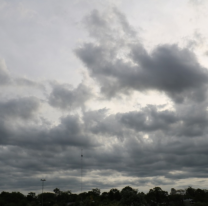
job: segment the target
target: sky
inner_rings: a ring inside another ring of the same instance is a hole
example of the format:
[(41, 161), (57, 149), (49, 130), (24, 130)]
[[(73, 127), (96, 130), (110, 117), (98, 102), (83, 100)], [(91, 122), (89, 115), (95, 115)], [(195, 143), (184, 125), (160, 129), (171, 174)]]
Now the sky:
[(168, 192), (171, 188), (184, 189), (190, 186), (195, 188), (208, 189), (208, 113), (208, 39), (207, 16), (208, 2), (204, 0), (108, 0), (104, 1), (98, 0), (38, 0), (34, 1), (24, 0), (0, 0), (0, 145), (0, 191), (19, 191), (26, 194), (30, 192), (41, 193), (41, 179), (46, 178), (45, 191), (51, 192), (56, 188), (65, 191), (70, 190), (74, 193), (81, 193), (81, 150), (83, 155), (82, 165), (83, 169), (82, 191), (87, 191), (98, 187), (102, 192), (115, 188), (121, 189), (128, 185), (146, 193), (157, 185)]

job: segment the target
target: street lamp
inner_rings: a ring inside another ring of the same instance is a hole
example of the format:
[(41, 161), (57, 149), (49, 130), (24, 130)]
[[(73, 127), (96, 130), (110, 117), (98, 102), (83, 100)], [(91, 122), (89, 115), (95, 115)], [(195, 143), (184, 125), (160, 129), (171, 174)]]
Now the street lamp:
[(43, 193), (44, 185), (44, 181), (47, 181), (45, 179), (41, 179), (42, 183), (42, 206), (43, 206)]

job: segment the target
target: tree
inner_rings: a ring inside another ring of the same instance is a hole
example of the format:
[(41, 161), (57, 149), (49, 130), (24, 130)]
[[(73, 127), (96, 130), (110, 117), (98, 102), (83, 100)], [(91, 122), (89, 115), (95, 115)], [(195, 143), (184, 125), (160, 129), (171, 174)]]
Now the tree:
[(28, 192), (27, 199), (29, 202), (36, 200), (36, 196), (34, 192), (30, 192), (29, 194)]
[(172, 188), (171, 189), (170, 195), (176, 195), (176, 189)]
[(130, 187), (131, 186), (127, 186), (125, 187), (121, 190), (121, 194), (126, 191), (130, 191), (136, 193), (137, 193), (137, 190)]
[(133, 206), (138, 206), (143, 205), (144, 201), (145, 203), (144, 195), (140, 193), (137, 192), (139, 191), (128, 186), (124, 188), (121, 191), (121, 201), (120, 201), (122, 205), (128, 206), (135, 205)]
[(60, 189), (56, 188), (53, 190), (56, 195), (56, 196), (60, 195), (61, 192)]
[(109, 200), (109, 193), (107, 192), (103, 192), (100, 197), (100, 198), (103, 203), (105, 200), (105, 202)]
[(157, 204), (159, 204), (163, 202), (167, 202), (168, 200), (168, 192), (164, 191), (159, 187), (155, 187), (155, 188), (149, 190), (149, 194), (148, 192), (147, 197), (150, 203), (151, 202)]
[(1, 204), (3, 205), (7, 204), (5, 205), (9, 204), (7, 205), (17, 205), (15, 206), (21, 205), (25, 205), (26, 203), (26, 199), (24, 195), (22, 193), (18, 192), (14, 192), (8, 193), (10, 192), (5, 192), (3, 191), (0, 196), (1, 198)]
[(180, 195), (185, 195), (185, 190), (181, 189), (177, 190), (176, 189), (176, 193)]
[(44, 193), (42, 195), (42, 193), (37, 196), (39, 202), (41, 203), (42, 201), (42, 196), (43, 198), (43, 205), (47, 206), (52, 205), (55, 203), (55, 194), (50, 192), (46, 192)]
[(201, 189), (197, 189), (196, 191), (195, 189), (195, 199), (193, 199), (197, 202), (204, 202), (205, 200), (205, 195), (206, 195), (205, 191)]
[(110, 190), (108, 194), (109, 196), (109, 198), (112, 202), (113, 200), (120, 201), (121, 197), (120, 191), (117, 189), (114, 188)]
[(92, 193), (97, 196), (101, 195), (100, 194), (100, 189), (96, 188), (94, 189), (92, 189)]
[(195, 189), (189, 186), (186, 190), (186, 197), (189, 198), (193, 199), (195, 195)]

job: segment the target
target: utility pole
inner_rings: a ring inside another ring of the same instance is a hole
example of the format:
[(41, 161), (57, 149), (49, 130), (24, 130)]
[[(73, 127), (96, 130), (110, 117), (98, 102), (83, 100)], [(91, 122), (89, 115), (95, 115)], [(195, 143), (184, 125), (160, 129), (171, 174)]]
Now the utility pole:
[(44, 181), (47, 181), (45, 179), (41, 179), (42, 185), (42, 206), (43, 206), (43, 193), (44, 185)]
[(83, 158), (82, 149), (81, 150), (81, 194), (82, 192), (82, 176), (83, 170), (82, 172), (83, 169), (83, 165), (82, 167), (83, 162)]
[(81, 205), (83, 205), (82, 200), (82, 182), (83, 168), (83, 155), (82, 151), (83, 152), (81, 147), (81, 186), (80, 184), (81, 188)]

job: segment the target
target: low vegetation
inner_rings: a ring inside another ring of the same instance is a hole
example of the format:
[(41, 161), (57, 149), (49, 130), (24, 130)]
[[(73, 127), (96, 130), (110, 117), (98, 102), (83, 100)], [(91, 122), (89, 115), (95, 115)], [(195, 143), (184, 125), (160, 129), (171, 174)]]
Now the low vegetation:
[(128, 186), (120, 190), (113, 188), (109, 192), (105, 192), (101, 193), (99, 189), (92, 189), (91, 191), (85, 192), (78, 194), (74, 194), (69, 191), (62, 191), (56, 187), (52, 193), (48, 192), (41, 194), (36, 195), (35, 193), (31, 192), (26, 196), (19, 192), (7, 192), (3, 191), (0, 195), (0, 206), (36, 206), (40, 205), (49, 206), (107, 206), (191, 206), (189, 205), (198, 206), (208, 206), (208, 190), (200, 189), (195, 189), (191, 187), (184, 190), (177, 190), (172, 188), (170, 193), (161, 189), (160, 187), (156, 187), (152, 189), (150, 189), (148, 193), (139, 192), (138, 190)]

